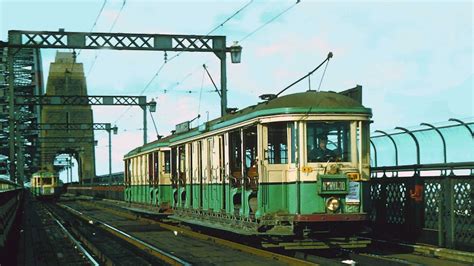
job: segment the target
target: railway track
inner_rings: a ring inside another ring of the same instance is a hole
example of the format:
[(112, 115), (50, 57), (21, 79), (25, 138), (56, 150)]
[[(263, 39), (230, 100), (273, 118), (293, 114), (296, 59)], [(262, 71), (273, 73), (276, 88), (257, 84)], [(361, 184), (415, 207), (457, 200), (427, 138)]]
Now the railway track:
[[(157, 227), (163, 230), (167, 230), (175, 236), (183, 235), (189, 238), (210, 241), (216, 246), (227, 246), (233, 249), (243, 251), (260, 257), (267, 258), (273, 261), (272, 265), (279, 265), (275, 262), (288, 265), (316, 264), (327, 265), (342, 265), (346, 264), (365, 265), (449, 265), (455, 266), (460, 265), (472, 265), (468, 263), (459, 262), (426, 256), (417, 252), (411, 252), (406, 250), (402, 250), (382, 248), (376, 244), (364, 249), (352, 250), (354, 249), (338, 249), (328, 255), (314, 250), (309, 251), (265, 250), (247, 242), (235, 243), (233, 238), (227, 238), (221, 234), (211, 236), (207, 234), (201, 234), (177, 223), (166, 223), (142, 216), (147, 216), (147, 211), (143, 210), (140, 214), (136, 209), (125, 208), (118, 203), (113, 203), (105, 201), (81, 201), (79, 202), (70, 202), (69, 205), (73, 205), (84, 212), (101, 216), (105, 219), (115, 219), (115, 223), (129, 229), (133, 232), (137, 232), (144, 237), (142, 232), (148, 232), (152, 233)], [(188, 260), (196, 264), (213, 264), (216, 262), (210, 261), (203, 263), (198, 259), (199, 255), (188, 256)], [(141, 224), (141, 229), (137, 230), (140, 226), (127, 224), (125, 220), (130, 221), (134, 221)], [(239, 261), (239, 257), (235, 257), (235, 262), (245, 263), (245, 261)], [(153, 236), (149, 236), (150, 242), (153, 242)], [(217, 264), (226, 264), (224, 260)], [(256, 260), (249, 264), (256, 265)], [(189, 248), (190, 253), (193, 253), (192, 248)], [(122, 217), (121, 221), (116, 217)], [(199, 252), (205, 252), (204, 248)], [(259, 265), (265, 265), (265, 263), (259, 263)], [(183, 249), (188, 249), (184, 245)], [(212, 251), (208, 256), (212, 256)]]
[(163, 252), (157, 248), (144, 242), (134, 238), (106, 223), (93, 220), (89, 217), (79, 212), (75, 212), (61, 208), (54, 204), (50, 203), (45, 206), (49, 212), (53, 220), (62, 228), (64, 232), (86, 258), (91, 265), (161, 265), (165, 264), (174, 265), (190, 265), (190, 263), (170, 254)]
[(88, 202), (76, 202), (70, 201), (59, 204), (64, 208), (82, 217), (87, 217), (95, 223), (101, 224), (106, 223), (134, 238), (158, 247), (167, 252), (190, 262), (194, 265), (215, 265), (234, 264), (257, 265), (314, 265), (314, 263), (259, 249), (249, 246), (214, 237), (189, 230), (187, 228), (163, 223), (149, 219), (143, 218), (139, 218), (126, 210), (109, 206), (102, 206)]

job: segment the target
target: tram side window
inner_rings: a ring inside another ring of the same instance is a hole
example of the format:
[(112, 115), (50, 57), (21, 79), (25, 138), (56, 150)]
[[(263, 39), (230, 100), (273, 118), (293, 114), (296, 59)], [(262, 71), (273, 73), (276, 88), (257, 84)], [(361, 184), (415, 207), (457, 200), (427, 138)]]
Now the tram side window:
[(347, 162), (351, 161), (350, 154), (351, 156), (350, 133), (350, 122), (308, 122), (306, 131), (307, 143), (307, 154), (308, 162), (342, 161)]
[(241, 140), (240, 131), (236, 131), (229, 133), (229, 144), (230, 171), (233, 177), (240, 177), (241, 175), (241, 163), (242, 165), (241, 158)]
[(245, 163), (245, 168), (248, 169), (256, 165), (257, 149), (257, 130), (256, 126), (254, 126), (244, 129), (244, 141)]
[(184, 178), (185, 176), (186, 165), (185, 164), (186, 160), (185, 147), (184, 145), (180, 146), (179, 145), (178, 151), (179, 155), (177, 156), (179, 157), (178, 166), (179, 178)]
[(126, 175), (125, 179), (126, 181), (124, 182), (128, 183), (131, 182), (131, 178), (130, 180), (132, 174), (131, 159), (127, 159), (129, 160), (126, 160)]
[(176, 177), (177, 167), (177, 148), (172, 148), (171, 153), (171, 173), (172, 177)]
[(268, 137), (267, 156), (269, 164), (284, 164), (288, 163), (288, 155), (287, 132), (287, 122), (281, 122), (279, 123), (274, 123), (268, 124)]
[(50, 178), (43, 178), (42, 181), (43, 181), (43, 185), (51, 185), (52, 183), (52, 179)]
[(153, 178), (156, 183), (158, 180), (158, 152), (154, 152), (153, 155)]
[(148, 162), (147, 160), (148, 168), (148, 183), (150, 183), (150, 185), (153, 181), (153, 164), (152, 166), (153, 159), (153, 155), (154, 154), (150, 153), (148, 155)]
[(171, 168), (171, 164), (170, 151), (165, 151), (163, 152), (164, 156), (164, 172), (166, 173), (170, 173)]

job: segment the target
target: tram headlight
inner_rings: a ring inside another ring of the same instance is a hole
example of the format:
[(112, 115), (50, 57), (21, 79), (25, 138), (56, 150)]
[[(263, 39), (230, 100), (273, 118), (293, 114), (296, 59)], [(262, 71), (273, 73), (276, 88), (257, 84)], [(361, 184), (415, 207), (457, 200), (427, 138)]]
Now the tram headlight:
[(334, 197), (331, 197), (326, 200), (326, 209), (331, 212), (335, 212), (340, 209), (341, 204), (339, 199)]

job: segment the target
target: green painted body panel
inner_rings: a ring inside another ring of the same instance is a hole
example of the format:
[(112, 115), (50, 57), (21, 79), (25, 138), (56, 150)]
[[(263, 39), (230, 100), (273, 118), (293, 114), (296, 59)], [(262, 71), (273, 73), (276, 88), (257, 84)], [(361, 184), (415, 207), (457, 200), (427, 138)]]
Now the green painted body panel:
[(136, 203), (158, 206), (162, 204), (171, 204), (171, 198), (172, 200), (171, 191), (171, 185), (164, 185), (156, 187), (145, 185), (133, 185), (126, 188), (124, 192), (125, 194), (125, 201)]
[[(321, 187), (320, 182), (310, 182), (312, 183), (268, 184), (259, 184), (259, 189), (255, 192), (251, 190), (244, 190), (241, 188), (231, 188), (227, 183), (224, 188), (223, 184), (202, 185), (187, 185), (184, 187), (173, 188), (169, 185), (156, 187), (152, 187), (144, 185), (127, 187), (125, 191), (125, 199), (131, 202), (158, 206), (164, 204), (168, 204), (174, 207), (180, 207), (207, 210), (211, 210), (215, 212), (222, 212), (225, 204), (225, 213), (232, 215), (239, 215), (243, 217), (247, 217), (251, 216), (252, 212), (249, 200), (253, 197), (257, 196), (258, 208), (255, 213), (256, 218), (271, 214), (307, 214), (326, 213), (325, 202), (327, 198), (334, 196), (340, 199), (344, 213), (355, 213), (361, 211), (360, 204), (346, 204), (346, 194), (320, 194)], [(298, 186), (301, 200), (298, 202)], [(300, 205), (299, 211), (298, 204)]]
[(268, 213), (289, 213), (289, 189), (291, 187), (287, 184), (260, 184), (259, 188), (258, 195), (259, 208), (256, 215), (258, 217)]

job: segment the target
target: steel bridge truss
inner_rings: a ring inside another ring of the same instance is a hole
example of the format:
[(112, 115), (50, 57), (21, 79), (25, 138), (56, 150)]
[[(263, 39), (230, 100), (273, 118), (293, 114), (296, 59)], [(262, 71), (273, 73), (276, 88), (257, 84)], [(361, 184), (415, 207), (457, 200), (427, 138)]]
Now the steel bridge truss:
[(99, 49), (134, 50), (176, 51), (201, 52), (226, 52), (225, 40), (225, 36), (191, 35), (142, 34), (118, 33), (99, 33), (77, 32), (66, 32), (62, 30), (56, 31), (19, 31), (13, 30), (9, 32), (9, 46), (14, 47), (56, 48)]
[(147, 104), (146, 101), (146, 96), (69, 96), (63, 95), (51, 96), (35, 95), (37, 96), (25, 97), (17, 97), (15, 101), (15, 105), (111, 105), (134, 106), (139, 106), (145, 108)]
[(109, 131), (113, 129), (110, 123), (40, 123), (36, 125), (30, 125), (23, 128), (23, 129), (28, 130), (65, 130), (63, 131), (70, 130), (102, 130)]
[[(235, 45), (231, 47), (226, 47), (226, 36), (189, 35), (145, 34), (121, 33), (65, 32), (63, 28), (58, 31), (24, 31), (12, 30), (8, 32), (8, 42), (0, 42), (2, 53), (0, 64), (0, 89), (0, 94), (7, 95), (6, 90), (8, 86), (8, 107), (0, 108), (4, 113), (8, 112), (9, 130), (9, 146), (7, 150), (10, 158), (10, 179), (16, 180), (15, 159), (20, 156), (15, 146), (21, 146), (14, 136), (19, 135), (16, 125), (20, 124), (15, 110), (19, 108), (35, 108), (36, 117), (39, 117), (41, 105), (51, 104), (56, 105), (140, 105), (144, 111), (144, 140), (146, 144), (146, 102), (141, 98), (135, 98), (128, 96), (94, 96), (90, 97), (66, 96), (41, 96), (43, 91), (32, 90), (28, 87), (42, 88), (41, 71), (41, 64), (40, 60), (28, 68), (15, 68), (24, 60), (20, 55), (26, 50), (35, 50), (39, 59), (39, 48), (69, 49), (99, 49), (160, 51), (189, 52), (212, 52), (220, 59), (221, 81), (221, 115), (226, 113), (227, 103), (226, 52), (240, 52), (242, 47)], [(38, 79), (33, 83), (29, 77), (33, 72)], [(20, 176), (24, 175), (21, 169), (22, 162), (20, 161), (18, 171)], [(20, 71), (4, 71), (9, 68), (14, 69), (20, 69)]]

